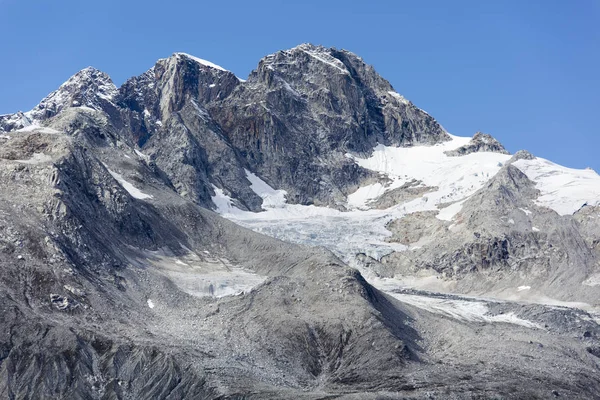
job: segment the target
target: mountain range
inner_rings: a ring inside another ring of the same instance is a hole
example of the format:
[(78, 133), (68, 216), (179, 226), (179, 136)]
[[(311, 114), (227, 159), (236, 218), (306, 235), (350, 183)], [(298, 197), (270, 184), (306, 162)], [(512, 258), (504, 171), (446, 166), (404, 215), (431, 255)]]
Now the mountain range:
[(594, 171), (569, 169), (521, 150), (512, 156), (493, 136), (478, 131), (473, 137), (452, 136), (434, 118), (398, 93), (374, 68), (349, 51), (304, 44), (264, 57), (246, 80), (211, 62), (181, 52), (157, 61), (152, 68), (116, 87), (108, 75), (92, 67), (81, 70), (29, 111), (0, 116), (0, 290), (2, 294), (0, 350), (0, 397), (12, 399), (244, 398), (357, 399), (600, 398), (600, 176)]

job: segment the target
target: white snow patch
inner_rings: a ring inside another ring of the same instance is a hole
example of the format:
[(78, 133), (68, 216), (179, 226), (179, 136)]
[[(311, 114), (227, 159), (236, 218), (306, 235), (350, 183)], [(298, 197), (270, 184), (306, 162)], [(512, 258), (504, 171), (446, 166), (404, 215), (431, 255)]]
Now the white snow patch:
[(125, 180), (121, 175), (107, 168), (108, 171), (119, 184), (133, 197), (140, 200), (149, 199), (153, 198), (153, 196), (144, 193), (138, 189), (133, 185)]
[(533, 228), (532, 226), (532, 231), (535, 232), (540, 232), (540, 229), (534, 226)]
[(17, 162), (23, 164), (35, 165), (40, 164), (47, 163), (52, 161), (52, 157), (43, 153), (34, 153), (30, 159), (26, 160), (14, 160)]
[(373, 184), (372, 184), (361, 187), (352, 194), (348, 195), (347, 202), (348, 206), (353, 209), (366, 209), (368, 203), (376, 199), (385, 193), (389, 188), (382, 185), (382, 184), (378, 182)]
[(210, 83), (209, 88), (213, 88), (216, 87), (216, 84), (211, 84)]
[(134, 151), (138, 157), (139, 157), (146, 162), (150, 160), (150, 157), (148, 156), (136, 149), (134, 149)]
[(461, 201), (459, 201), (455, 203), (440, 210), (436, 217), (441, 220), (447, 221), (451, 221), (454, 217), (462, 208), (462, 204), (463, 204), (465, 200)]
[(347, 70), (342, 62), (334, 57), (327, 55), (323, 53), (318, 53), (313, 51), (307, 50), (302, 50), (303, 52), (316, 59), (322, 62), (335, 68), (345, 74), (349, 74), (349, 71)]
[(153, 309), (155, 306), (154, 302), (150, 299), (148, 299), (147, 302), (149, 308)]
[(96, 112), (98, 111), (90, 107), (84, 106), (80, 106), (76, 108), (78, 108), (78, 110), (82, 110), (88, 112)]
[(533, 213), (529, 210), (524, 208), (518, 208), (522, 211), (528, 216), (532, 214)]
[(215, 210), (220, 214), (227, 216), (232, 215), (242, 211), (233, 206), (233, 199), (224, 193), (224, 191), (213, 184), (213, 189), (215, 192), (215, 196), (212, 196), (211, 198), (217, 209)]
[(209, 61), (190, 55), (186, 53), (180, 52), (181, 53), (176, 53), (177, 55), (184, 56), (193, 60), (205, 66), (206, 66), (222, 71), (227, 71), (227, 70), (220, 66)]
[(528, 178), (536, 183), (536, 187), (541, 193), (536, 202), (540, 205), (554, 210), (560, 215), (572, 215), (584, 205), (596, 206), (600, 204), (600, 175), (590, 169), (573, 169), (561, 166), (541, 158), (530, 160), (518, 160), (512, 164), (521, 170)]
[(529, 286), (519, 286), (517, 289), (517, 291), (520, 291), (518, 292), (522, 291), (529, 290), (532, 288)]
[(403, 96), (396, 92), (392, 91), (388, 91), (388, 95), (389, 94), (396, 99), (402, 103), (408, 105), (410, 102)]
[(245, 169), (246, 177), (251, 183), (250, 189), (263, 199), (262, 207), (267, 208), (279, 208), (283, 207), (286, 203), (286, 198), (287, 192), (284, 190), (278, 190), (274, 189), (256, 175), (253, 173)]
[(591, 276), (583, 282), (584, 285), (589, 286), (600, 286), (600, 273), (596, 274)]
[(16, 131), (17, 132), (21, 133), (28, 132), (36, 132), (48, 134), (60, 134), (61, 132), (52, 128), (46, 127), (41, 126), (36, 123), (27, 126)]
[(488, 314), (489, 309), (485, 302), (473, 300), (474, 301), (442, 298), (387, 292), (392, 296), (403, 302), (407, 303), (430, 312), (449, 317), (457, 320), (478, 322), (491, 323), (507, 323), (514, 324), (530, 328), (542, 329), (541, 326), (533, 322), (519, 318), (513, 313), (494, 315)]

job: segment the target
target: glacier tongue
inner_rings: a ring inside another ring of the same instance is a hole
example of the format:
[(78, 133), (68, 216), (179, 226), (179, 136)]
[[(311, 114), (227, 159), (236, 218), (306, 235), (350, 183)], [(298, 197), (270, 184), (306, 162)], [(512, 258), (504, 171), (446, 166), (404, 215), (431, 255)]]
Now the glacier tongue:
[[(379, 172), (392, 180), (388, 186), (377, 183), (360, 188), (347, 199), (350, 211), (344, 212), (325, 207), (285, 204), (285, 190), (275, 190), (251, 172), (246, 171), (252, 190), (263, 198), (265, 211), (257, 213), (239, 210), (232, 205), (232, 200), (220, 192), (213, 198), (220, 213), (239, 224), (267, 235), (291, 242), (328, 248), (345, 261), (354, 265), (356, 255), (362, 253), (378, 260), (391, 252), (407, 250), (407, 246), (385, 241), (392, 234), (385, 228), (389, 222), (414, 212), (441, 209), (438, 218), (449, 221), (459, 212), (463, 201), (479, 189), (498, 172), (502, 165), (511, 156), (495, 153), (474, 153), (459, 157), (449, 157), (443, 152), (462, 146), (471, 139), (453, 136), (451, 141), (433, 146), (417, 146), (404, 148), (377, 146), (370, 158), (364, 159), (347, 155), (364, 168)], [(369, 209), (369, 202), (386, 192), (414, 180), (437, 189), (416, 199), (384, 209)]]

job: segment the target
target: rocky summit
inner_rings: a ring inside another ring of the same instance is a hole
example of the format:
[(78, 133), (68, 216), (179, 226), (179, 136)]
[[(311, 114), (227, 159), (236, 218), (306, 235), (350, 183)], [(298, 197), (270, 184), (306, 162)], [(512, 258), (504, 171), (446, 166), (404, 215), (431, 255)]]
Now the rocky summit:
[(349, 51), (306, 44), (264, 57), (246, 80), (211, 62), (181, 52), (157, 61), (148, 71), (116, 87), (108, 75), (91, 67), (78, 72), (30, 111), (0, 116), (0, 330), (0, 399), (227, 399), (447, 399), (600, 398), (600, 177), (595, 171), (569, 169), (521, 150), (513, 156), (491, 135), (478, 132), (472, 138), (450, 135), (434, 118), (403, 97), (365, 61)]

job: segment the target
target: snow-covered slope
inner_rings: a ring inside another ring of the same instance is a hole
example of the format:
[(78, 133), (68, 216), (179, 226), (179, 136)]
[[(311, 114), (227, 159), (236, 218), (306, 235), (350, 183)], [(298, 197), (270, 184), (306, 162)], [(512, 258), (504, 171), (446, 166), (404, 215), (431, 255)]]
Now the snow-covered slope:
[(591, 169), (578, 170), (564, 167), (542, 158), (536, 158), (532, 160), (518, 160), (512, 164), (518, 168), (537, 184), (536, 187), (541, 193), (537, 200), (538, 204), (552, 209), (560, 215), (572, 215), (585, 205), (592, 206), (600, 205), (600, 175)]
[(286, 202), (285, 196), (287, 195), (287, 192), (283, 190), (276, 190), (274, 189), (252, 172), (245, 170), (246, 175), (247, 179), (251, 182), (250, 188), (259, 196), (263, 199), (262, 206), (266, 208), (272, 208), (283, 207)]
[[(377, 183), (361, 188), (349, 197), (349, 205), (354, 208), (368, 208), (368, 200), (373, 200), (388, 191), (399, 187), (413, 180), (419, 181), (421, 185), (431, 187), (432, 191), (419, 199), (404, 205), (408, 212), (435, 210), (439, 204), (461, 201), (475, 192), (492, 176), (498, 172), (504, 162), (511, 158), (507, 155), (489, 152), (468, 154), (462, 157), (448, 157), (445, 152), (463, 146), (469, 142), (470, 138), (452, 136), (452, 140), (447, 142), (431, 146), (397, 147), (378, 145), (374, 150), (372, 156), (367, 159), (352, 157), (361, 167), (378, 172), (392, 181), (387, 186)], [(452, 213), (444, 213), (443, 218), (447, 219), (452, 217), (460, 208), (454, 207)]]
[[(363, 159), (349, 155), (360, 166), (380, 173), (387, 183), (376, 183), (361, 187), (348, 197), (349, 212), (325, 207), (285, 204), (283, 191), (273, 189), (258, 177), (248, 172), (248, 178), (252, 183), (253, 190), (263, 198), (266, 211), (258, 213), (243, 211), (231, 205), (235, 202), (220, 192), (212, 199), (219, 204), (218, 211), (226, 217), (259, 232), (294, 242), (327, 247), (350, 263), (356, 254), (363, 253), (378, 259), (391, 252), (405, 250), (406, 246), (385, 241), (391, 234), (385, 227), (390, 221), (414, 212), (432, 210), (439, 210), (438, 219), (451, 220), (460, 210), (461, 202), (478, 190), (497, 172), (511, 156), (495, 153), (475, 153), (460, 157), (449, 157), (443, 152), (461, 147), (471, 139), (453, 136), (451, 141), (432, 146), (396, 147), (377, 146), (370, 158)], [(387, 192), (415, 180), (431, 190), (416, 199), (384, 209), (371, 209), (368, 203)]]
[(205, 66), (216, 69), (222, 71), (227, 71), (227, 70), (220, 66), (211, 62), (189, 54), (181, 52), (177, 53), (175, 53), (176, 56), (185, 57), (189, 58)]

